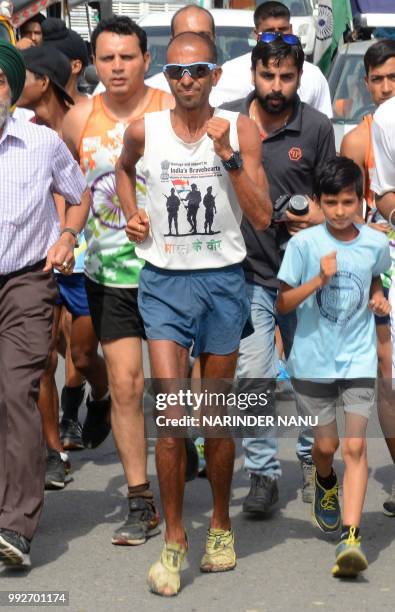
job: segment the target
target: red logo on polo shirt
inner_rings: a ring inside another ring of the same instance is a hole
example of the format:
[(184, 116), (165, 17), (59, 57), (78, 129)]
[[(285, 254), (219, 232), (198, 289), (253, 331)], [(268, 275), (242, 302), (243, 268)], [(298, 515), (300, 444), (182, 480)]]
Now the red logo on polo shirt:
[(288, 152), (290, 160), (293, 161), (299, 161), (302, 157), (302, 151), (300, 147), (292, 147)]

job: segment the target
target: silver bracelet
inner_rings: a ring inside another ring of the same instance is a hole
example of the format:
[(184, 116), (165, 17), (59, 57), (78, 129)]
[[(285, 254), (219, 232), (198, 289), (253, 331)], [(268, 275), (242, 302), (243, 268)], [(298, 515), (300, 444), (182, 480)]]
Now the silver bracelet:
[(392, 209), (389, 215), (388, 221), (392, 229), (395, 230), (395, 225), (392, 221), (392, 218), (395, 212), (395, 208), (393, 209)]

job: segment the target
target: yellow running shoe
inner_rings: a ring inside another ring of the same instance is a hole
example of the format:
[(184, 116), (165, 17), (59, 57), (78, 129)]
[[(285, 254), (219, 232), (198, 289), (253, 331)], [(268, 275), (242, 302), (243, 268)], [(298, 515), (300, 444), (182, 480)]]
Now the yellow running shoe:
[(336, 563), (332, 570), (332, 575), (335, 577), (355, 577), (369, 566), (365, 555), (361, 547), (361, 537), (356, 538), (355, 533), (356, 527), (351, 525), (348, 538), (340, 541), (336, 548)]
[(160, 560), (153, 564), (149, 571), (147, 580), (150, 590), (154, 593), (168, 597), (177, 595), (180, 589), (180, 579), (181, 565), (186, 553), (187, 549), (178, 543), (169, 543), (165, 542), (161, 555)]
[(206, 551), (201, 561), (200, 568), (202, 572), (219, 572), (231, 570), (236, 566), (236, 556), (234, 548), (234, 534), (233, 530), (212, 529), (210, 528), (207, 533), (206, 547)]

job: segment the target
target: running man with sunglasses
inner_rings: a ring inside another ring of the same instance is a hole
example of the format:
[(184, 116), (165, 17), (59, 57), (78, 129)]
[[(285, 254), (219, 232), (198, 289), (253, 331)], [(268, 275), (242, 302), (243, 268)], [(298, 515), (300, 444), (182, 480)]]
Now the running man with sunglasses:
[[(194, 356), (200, 355), (202, 379), (233, 379), (241, 336), (248, 334), (249, 305), (241, 263), (246, 253), (240, 227), (243, 212), (254, 226), (262, 230), (268, 226), (272, 212), (267, 183), (261, 163), (261, 144), (257, 128), (248, 117), (210, 107), (209, 94), (221, 75), (216, 64), (216, 48), (208, 37), (191, 32), (178, 35), (169, 43), (164, 71), (175, 100), (174, 110), (150, 114), (130, 125), (125, 134), (123, 150), (116, 167), (117, 191), (128, 224), (126, 230), (129, 238), (139, 243), (137, 253), (147, 261), (140, 275), (139, 305), (148, 339), (152, 376), (157, 379), (187, 379), (189, 348)], [(166, 596), (176, 595), (180, 588), (181, 564), (187, 550), (187, 538), (182, 522), (182, 506), (185, 476), (185, 441), (168, 433), (157, 441), (156, 452), (157, 468), (166, 525), (165, 543), (160, 559), (149, 570), (148, 581), (151, 591)], [(207, 438), (205, 446), (208, 478), (212, 489), (214, 508), (201, 565), (202, 572), (226, 571), (235, 568), (234, 536), (229, 517), (229, 503), (234, 460), (234, 443), (232, 438)], [(216, 194), (216, 236), (208, 236), (198, 225), (196, 234), (191, 234), (186, 219), (179, 219), (179, 236), (168, 236), (167, 218), (161, 202), (161, 194), (174, 186), (179, 191), (191, 188), (193, 182), (203, 194), (211, 186)], [(136, 164), (141, 159), (142, 174), (146, 181), (146, 209), (136, 208)]]

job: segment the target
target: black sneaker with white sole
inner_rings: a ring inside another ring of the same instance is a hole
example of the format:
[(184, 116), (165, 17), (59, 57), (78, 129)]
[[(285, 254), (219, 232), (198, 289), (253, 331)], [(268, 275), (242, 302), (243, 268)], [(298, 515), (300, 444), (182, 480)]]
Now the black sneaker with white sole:
[(70, 470), (70, 464), (65, 453), (61, 453), (53, 449), (48, 449), (47, 452), (46, 466), (45, 481), (45, 490), (56, 490), (63, 489), (67, 481), (67, 475)]
[(160, 518), (153, 499), (141, 497), (132, 497), (128, 499), (129, 512), (125, 523), (114, 532), (112, 539), (112, 544), (119, 545), (124, 545), (134, 546), (143, 544), (147, 539), (160, 533), (158, 526)]
[(243, 512), (251, 514), (257, 514), (264, 515), (270, 512), (275, 504), (277, 503), (279, 498), (277, 480), (267, 476), (251, 473), (251, 486), (248, 494), (243, 503)]
[(64, 450), (80, 450), (84, 449), (84, 445), (82, 441), (82, 429), (81, 425), (78, 420), (68, 419), (63, 417), (60, 423), (60, 439), (62, 443)]
[(0, 560), (5, 566), (27, 568), (31, 566), (30, 555), (30, 541), (20, 534), (12, 530), (0, 528)]

